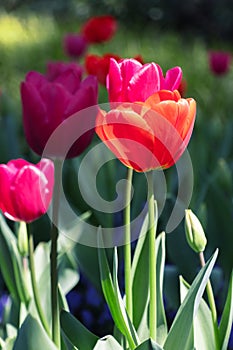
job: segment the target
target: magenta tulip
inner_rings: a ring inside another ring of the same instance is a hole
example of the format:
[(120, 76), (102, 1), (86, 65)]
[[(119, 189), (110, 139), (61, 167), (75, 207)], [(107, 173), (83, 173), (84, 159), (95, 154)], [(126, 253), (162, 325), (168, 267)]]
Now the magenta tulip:
[(84, 72), (84, 68), (81, 65), (74, 62), (54, 61), (49, 61), (47, 64), (47, 69), (46, 76), (49, 81), (53, 81), (66, 71), (69, 70), (70, 70), (74, 71), (77, 76), (79, 76), (80, 81)]
[(167, 71), (167, 72), (164, 78), (162, 70), (158, 64), (154, 63), (141, 64), (141, 63), (134, 59), (124, 59), (119, 62), (111, 58), (109, 72), (107, 79), (107, 87), (109, 95), (109, 102), (134, 102), (138, 101), (143, 102), (154, 93), (160, 90), (169, 90), (173, 91), (179, 87), (182, 77), (182, 71), (180, 67), (175, 67)]
[(231, 54), (229, 52), (221, 51), (210, 51), (208, 55), (209, 61), (209, 65), (212, 72), (216, 75), (223, 75), (227, 73), (229, 71), (232, 57), (231, 58)]
[(23, 159), (10, 160), (7, 164), (0, 164), (0, 208), (6, 217), (14, 221), (24, 221), (28, 223), (37, 219), (47, 212), (49, 206), (51, 201), (54, 183), (54, 166), (52, 161), (44, 158), (36, 165), (32, 164)]
[[(80, 111), (89, 107), (97, 105), (98, 85), (96, 77), (90, 76), (81, 81), (80, 70), (76, 67), (69, 66), (69, 68), (56, 73), (51, 74), (51, 64), (50, 66), (50, 74), (46, 76), (34, 71), (29, 72), (26, 76), (25, 81), (21, 83), (21, 95), (23, 114), (23, 120), (24, 130), (27, 142), (34, 152), (41, 155), (51, 135), (62, 123), (67, 121), (69, 117)], [(77, 119), (77, 131), (80, 126), (87, 131), (77, 139), (74, 143), (70, 145), (66, 158), (70, 158), (75, 157), (82, 153), (90, 143), (94, 134), (94, 126), (96, 117), (97, 109), (92, 108), (92, 112), (87, 117), (85, 113), (79, 113)], [(56, 144), (53, 148), (53, 154), (48, 155), (55, 157), (62, 157), (60, 145)], [(64, 134), (61, 143), (69, 144), (69, 135)], [(93, 124), (93, 129), (88, 126)]]
[(83, 56), (87, 50), (88, 47), (88, 43), (85, 37), (81, 34), (71, 33), (69, 33), (64, 36), (63, 43), (64, 50), (66, 55), (72, 58), (79, 58)]

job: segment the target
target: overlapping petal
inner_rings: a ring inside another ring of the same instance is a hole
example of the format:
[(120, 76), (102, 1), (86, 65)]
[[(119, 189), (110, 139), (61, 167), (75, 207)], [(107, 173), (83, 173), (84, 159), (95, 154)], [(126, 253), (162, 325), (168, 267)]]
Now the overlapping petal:
[(148, 171), (153, 169), (168, 168), (175, 164), (183, 153), (187, 146), (191, 136), (194, 124), (196, 112), (196, 102), (192, 99), (182, 99), (178, 91), (161, 90), (149, 97), (145, 102), (141, 102), (120, 104), (114, 109), (107, 113), (101, 112), (97, 118), (96, 132), (101, 139), (123, 164), (138, 171)]

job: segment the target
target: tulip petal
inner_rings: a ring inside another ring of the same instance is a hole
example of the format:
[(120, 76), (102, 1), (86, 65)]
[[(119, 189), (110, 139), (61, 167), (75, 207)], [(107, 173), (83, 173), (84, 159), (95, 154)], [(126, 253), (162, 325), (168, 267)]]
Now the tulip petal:
[(75, 94), (75, 92), (79, 89), (81, 81), (80, 76), (77, 72), (72, 69), (68, 69), (61, 74), (52, 82), (63, 85), (67, 91), (71, 94)]
[(97, 126), (96, 130), (98, 135), (122, 163), (129, 167), (133, 168), (137, 171), (145, 171), (151, 168), (151, 162), (154, 139), (150, 128), (142, 118), (136, 113), (131, 110), (112, 110), (105, 116), (103, 124), (103, 116), (99, 116), (97, 122)]
[(136, 101), (140, 101), (144, 102), (147, 98), (155, 92), (159, 90), (160, 90), (160, 82), (159, 71), (157, 67), (154, 63), (150, 63), (152, 64), (146, 64), (139, 70), (135, 73), (127, 85), (128, 85), (128, 93), (129, 101), (132, 102)]
[(10, 219), (17, 219), (15, 209), (13, 203), (11, 199), (11, 195), (10, 191), (11, 183), (14, 177), (15, 177), (16, 169), (13, 169), (7, 165), (1, 163), (0, 168), (0, 194), (1, 192), (0, 201), (0, 208), (5, 216), (9, 218)]
[(178, 89), (180, 85), (182, 78), (182, 71), (180, 67), (175, 67), (167, 71), (164, 81), (163, 86), (162, 84), (161, 89), (172, 90), (172, 91)]
[(22, 168), (17, 174), (13, 182), (10, 190), (11, 192), (11, 199), (14, 204), (16, 216), (18, 218), (22, 221), (29, 222), (33, 221), (41, 216), (46, 212), (48, 207), (48, 203), (44, 203), (42, 199), (42, 194), (46, 189), (48, 181), (43, 173), (36, 167), (32, 165), (29, 165)]
[(47, 83), (47, 79), (41, 74), (35, 71), (31, 71), (28, 73), (27, 74), (25, 79), (26, 83), (29, 83), (36, 87), (38, 89), (40, 89), (43, 85)]

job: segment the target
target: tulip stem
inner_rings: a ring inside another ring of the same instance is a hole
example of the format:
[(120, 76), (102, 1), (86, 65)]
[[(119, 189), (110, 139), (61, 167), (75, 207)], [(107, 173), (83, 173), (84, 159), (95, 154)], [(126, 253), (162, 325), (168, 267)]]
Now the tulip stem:
[(59, 313), (58, 292), (58, 282), (57, 259), (57, 250), (58, 230), (58, 226), (59, 202), (61, 181), (62, 165), (61, 161), (59, 159), (55, 159), (54, 162), (55, 175), (53, 200), (52, 207), (52, 215), (51, 238), (51, 245), (50, 260), (51, 264), (50, 268), (51, 278), (51, 292), (52, 314), (52, 338), (59, 350), (60, 348), (60, 317)]
[(39, 295), (36, 279), (35, 270), (34, 253), (34, 249), (33, 236), (31, 232), (31, 230), (28, 224), (27, 225), (28, 245), (29, 263), (31, 279), (32, 288), (36, 307), (39, 317), (44, 328), (48, 335), (51, 336), (49, 326), (46, 318), (43, 311), (40, 300)]
[(125, 195), (125, 202), (126, 204), (124, 212), (124, 220), (125, 234), (124, 257), (125, 262), (124, 266), (125, 272), (125, 286), (126, 304), (126, 308), (128, 315), (132, 322), (133, 312), (132, 289), (131, 266), (131, 233), (130, 226), (131, 214), (130, 216), (131, 207), (130, 203), (131, 199), (131, 189), (133, 173), (133, 169), (129, 168), (128, 167), (127, 178), (127, 183)]
[[(207, 298), (208, 296), (209, 305), (211, 312), (214, 330), (216, 346), (216, 350), (220, 348), (219, 340), (219, 336), (217, 318), (217, 312), (215, 302), (214, 295), (210, 280), (209, 279), (206, 286)], [(205, 261), (204, 254), (205, 253), (201, 252), (199, 254), (200, 263), (203, 268), (205, 265)]]
[(157, 218), (157, 214), (155, 217), (155, 204), (153, 186), (153, 172), (151, 171), (147, 173), (148, 184), (149, 216), (149, 233), (148, 231), (149, 237), (149, 289), (150, 293), (149, 314), (149, 321), (150, 337), (156, 342), (157, 324), (157, 303), (156, 305), (157, 300), (156, 277), (156, 234)]

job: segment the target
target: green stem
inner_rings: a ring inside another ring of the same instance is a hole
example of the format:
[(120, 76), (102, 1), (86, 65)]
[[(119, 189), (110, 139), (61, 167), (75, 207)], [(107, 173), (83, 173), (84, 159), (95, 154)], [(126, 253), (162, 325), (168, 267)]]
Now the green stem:
[[(211, 312), (214, 330), (216, 346), (216, 350), (220, 348), (219, 339), (218, 325), (217, 316), (217, 312), (215, 302), (214, 295), (210, 280), (209, 279), (206, 286), (207, 298), (208, 296), (209, 305)], [(205, 260), (203, 252), (200, 252), (199, 255), (200, 263), (203, 268), (205, 265)]]
[(130, 220), (131, 222), (130, 210), (131, 188), (133, 173), (133, 169), (129, 168), (128, 167), (127, 180), (127, 184), (125, 196), (125, 202), (126, 204), (124, 214), (125, 236), (124, 255), (125, 265), (124, 263), (125, 275), (125, 284), (126, 304), (126, 308), (129, 317), (132, 321), (133, 313), (132, 288), (131, 267), (131, 239)]
[(50, 264), (51, 284), (51, 292), (52, 314), (52, 338), (59, 350), (60, 348), (60, 320), (59, 314), (58, 291), (58, 283), (57, 260), (57, 250), (58, 230), (58, 226), (57, 228), (58, 223), (59, 203), (61, 181), (62, 164), (61, 160), (55, 158), (54, 162), (55, 172), (54, 192), (53, 196), (52, 213), (51, 240)]
[(34, 298), (35, 303), (38, 314), (42, 324), (48, 335), (50, 336), (50, 331), (48, 323), (43, 311), (40, 300), (37, 285), (35, 273), (34, 253), (34, 249), (33, 236), (31, 232), (31, 230), (28, 224), (27, 225), (28, 243), (29, 263), (31, 279), (32, 287)]
[(156, 231), (155, 208), (155, 204), (153, 186), (153, 172), (151, 171), (147, 173), (148, 180), (149, 214), (149, 287), (150, 293), (149, 316), (149, 321), (150, 337), (156, 342), (157, 324), (157, 317), (156, 302), (157, 298), (156, 279)]

